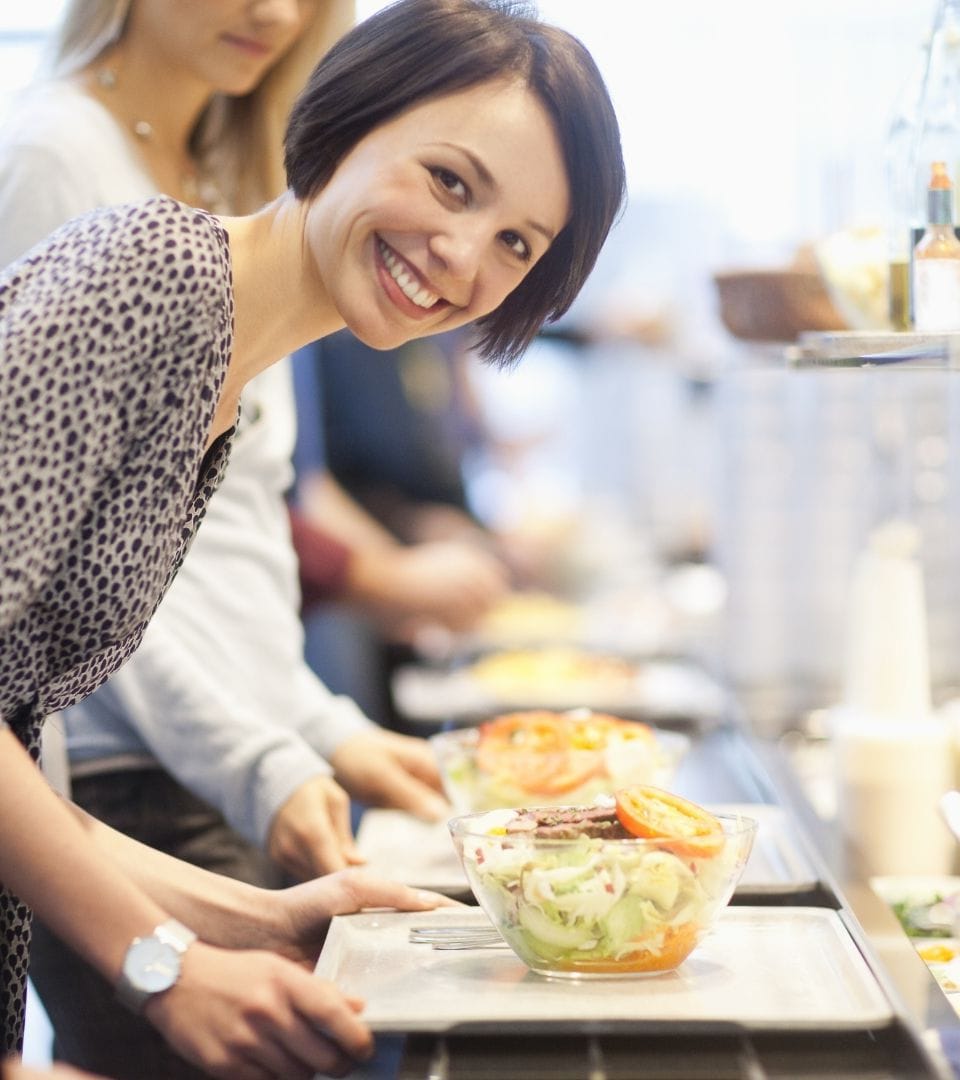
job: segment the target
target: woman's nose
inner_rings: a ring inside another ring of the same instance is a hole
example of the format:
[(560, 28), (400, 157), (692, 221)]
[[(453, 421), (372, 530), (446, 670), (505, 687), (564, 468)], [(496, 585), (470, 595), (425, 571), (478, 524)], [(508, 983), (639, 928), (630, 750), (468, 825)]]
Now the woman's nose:
[(258, 25), (272, 25), (299, 26), (304, 18), (302, 0), (251, 0), (249, 7), (251, 17)]
[(462, 226), (434, 234), (430, 241), (431, 254), (441, 262), (447, 275), (456, 281), (472, 282), (477, 275), (481, 263), (484, 241), (477, 230)]

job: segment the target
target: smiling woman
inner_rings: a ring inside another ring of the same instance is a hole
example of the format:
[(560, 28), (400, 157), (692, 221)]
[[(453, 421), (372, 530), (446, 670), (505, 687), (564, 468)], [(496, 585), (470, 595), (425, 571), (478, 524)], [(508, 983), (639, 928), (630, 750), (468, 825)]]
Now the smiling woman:
[[(392, 343), (468, 322), (479, 322), (486, 357), (515, 359), (544, 320), (562, 314), (581, 286), (621, 205), (624, 178), (616, 120), (597, 68), (577, 41), (492, 0), (401, 0), (353, 31), (319, 65), (296, 109), (285, 147), (291, 189), (249, 217), (221, 218), (164, 196), (95, 211), (69, 222), (0, 273), (0, 576), (0, 822), (0, 1005), (5, 1047), (16, 1048), (21, 1036), (23, 971), (31, 908), (82, 957), (127, 994), (180, 1053), (212, 1074), (232, 1078), (345, 1072), (371, 1049), (358, 1002), (305, 972), (333, 914), (368, 906), (431, 907), (438, 899), (369, 879), (334, 875), (293, 889), (266, 892), (209, 874), (117, 835), (53, 797), (34, 766), (44, 717), (86, 697), (131, 655), (178, 569), (228, 461), (243, 385), (296, 348), (345, 325), (374, 341)], [(129, 964), (131, 942), (152, 933), (171, 955), (170, 978), (152, 995)], [(111, 896), (110, 920), (103, 919), (102, 898)]]

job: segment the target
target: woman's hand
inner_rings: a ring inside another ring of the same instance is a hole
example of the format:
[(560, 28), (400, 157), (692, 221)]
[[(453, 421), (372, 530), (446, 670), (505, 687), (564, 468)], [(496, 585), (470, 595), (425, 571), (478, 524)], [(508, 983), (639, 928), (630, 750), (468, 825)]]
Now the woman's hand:
[(305, 880), (317, 875), (340, 870), (363, 861), (355, 845), (351, 829), (349, 796), (330, 776), (315, 776), (300, 786), (277, 811), (273, 819), (267, 840), (267, 852), (271, 859), (289, 873), (294, 879)]
[(347, 739), (329, 756), (337, 779), (353, 798), (367, 805), (403, 809), (424, 820), (437, 821), (451, 814), (451, 808), (442, 794), (442, 783), (435, 756), (426, 739), (372, 727)]
[(306, 880), (364, 862), (354, 842), (350, 820), (350, 795), (364, 804), (402, 808), (425, 820), (440, 820), (451, 808), (441, 794), (441, 781), (435, 758), (425, 739), (372, 728), (355, 734), (339, 745), (330, 758), (336, 777), (316, 776), (302, 784), (276, 812), (267, 839), (267, 851), (271, 859), (297, 880)]
[(215, 1076), (238, 1080), (258, 1080), (262, 1077), (311, 1078), (317, 1071), (336, 1076), (345, 1074), (371, 1054), (374, 1041), (358, 1015), (363, 1002), (343, 995), (334, 985), (311, 974), (332, 917), (374, 907), (421, 911), (455, 903), (438, 894), (414, 889), (350, 869), (283, 890), (265, 893), (265, 902), (282, 905), (273, 940), (262, 941), (271, 951), (224, 950), (196, 942), (185, 954), (180, 982), (147, 1004), (146, 1015), (182, 1054)]
[(271, 894), (282, 902), (285, 921), (280, 927), (278, 939), (270, 943), (269, 947), (313, 969), (333, 916), (352, 913), (371, 908), (389, 908), (406, 911), (426, 911), (441, 906), (461, 906), (456, 902), (436, 893), (411, 887), (376, 877), (363, 870), (349, 869)]
[(184, 955), (180, 979), (174, 987), (148, 1002), (144, 1014), (182, 1055), (213, 1076), (230, 1080), (256, 1080), (279, 1076), (289, 1080), (308, 1080), (318, 1072), (334, 1076), (344, 1075), (372, 1053), (373, 1037), (358, 1016), (363, 1002), (342, 995), (333, 984), (315, 977), (301, 967), (270, 952), (225, 950), (197, 942)]
[(443, 541), (355, 552), (348, 570), (347, 594), (350, 598), (367, 605), (402, 637), (424, 621), (437, 623), (453, 632), (470, 630), (507, 591), (508, 577), (505, 567), (486, 550), (466, 543)]

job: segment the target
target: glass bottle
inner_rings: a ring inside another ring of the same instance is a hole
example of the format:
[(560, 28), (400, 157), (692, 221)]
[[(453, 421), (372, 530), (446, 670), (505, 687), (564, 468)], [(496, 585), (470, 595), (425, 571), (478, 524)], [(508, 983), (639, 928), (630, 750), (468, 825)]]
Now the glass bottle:
[(922, 332), (960, 331), (960, 243), (954, 230), (954, 188), (944, 162), (937, 161), (932, 164), (930, 181), (927, 196), (927, 226), (914, 250), (913, 271), (914, 320), (916, 330)]
[[(927, 191), (931, 167), (934, 162), (944, 162), (949, 176), (960, 176), (960, 0), (940, 0), (932, 29), (917, 106), (917, 116), (910, 155), (910, 174), (912, 178), (911, 249), (916, 253), (916, 246), (926, 226), (928, 198)], [(951, 196), (951, 220), (955, 219), (953, 200)], [(914, 299), (913, 314), (916, 320), (916, 304)]]

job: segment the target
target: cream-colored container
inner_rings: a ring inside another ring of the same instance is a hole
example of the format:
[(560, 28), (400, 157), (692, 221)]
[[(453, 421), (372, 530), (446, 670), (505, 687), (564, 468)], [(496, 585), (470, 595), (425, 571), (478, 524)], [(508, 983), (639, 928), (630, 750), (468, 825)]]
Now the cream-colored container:
[(856, 566), (851, 588), (843, 703), (831, 713), (837, 802), (837, 822), (862, 872), (869, 874), (937, 874), (951, 871), (956, 845), (936, 809), (940, 795), (954, 785), (954, 753), (951, 726), (931, 709), (926, 611), (921, 567), (916, 556), (917, 532), (907, 521), (890, 521), (873, 533)]
[(954, 785), (953, 744), (951, 729), (941, 718), (930, 714), (897, 721), (837, 708), (833, 714), (833, 741), (837, 788), (837, 821), (852, 857), (858, 860), (861, 872), (872, 875), (907, 874), (947, 874), (952, 868), (957, 845), (937, 811), (939, 797)]

